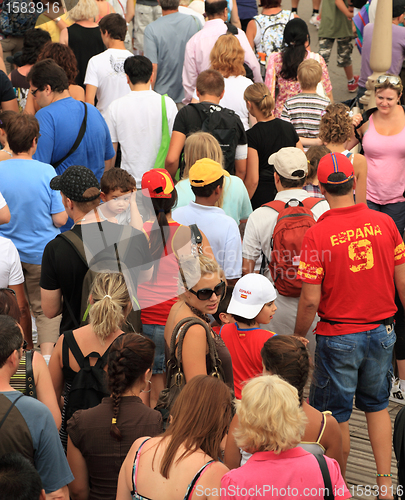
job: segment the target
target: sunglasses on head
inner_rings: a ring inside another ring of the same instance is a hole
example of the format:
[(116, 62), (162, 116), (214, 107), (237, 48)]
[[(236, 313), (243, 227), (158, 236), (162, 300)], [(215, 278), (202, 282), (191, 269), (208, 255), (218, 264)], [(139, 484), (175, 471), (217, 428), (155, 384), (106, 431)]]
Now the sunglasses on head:
[(189, 289), (189, 291), (195, 295), (196, 295), (199, 300), (206, 300), (210, 299), (213, 293), (218, 297), (222, 298), (225, 291), (225, 286), (226, 286), (225, 282), (221, 280), (219, 284), (214, 287), (214, 289), (204, 288), (197, 291), (192, 290), (194, 289)]
[(398, 76), (390, 75), (381, 75), (377, 78), (376, 83), (377, 84), (384, 84), (387, 80), (391, 85), (398, 86), (396, 85), (401, 85), (401, 80)]

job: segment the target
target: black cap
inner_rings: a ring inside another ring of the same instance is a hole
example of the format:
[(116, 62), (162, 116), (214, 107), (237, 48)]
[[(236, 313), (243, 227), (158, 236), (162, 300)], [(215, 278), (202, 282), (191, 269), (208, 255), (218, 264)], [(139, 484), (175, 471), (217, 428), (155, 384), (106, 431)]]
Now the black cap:
[[(60, 175), (53, 178), (50, 183), (51, 190), (61, 191), (65, 196), (73, 201), (80, 202), (86, 202), (94, 200), (100, 196), (100, 185), (94, 173), (89, 169), (83, 166), (70, 166)], [(93, 189), (89, 196), (85, 196), (86, 191), (91, 188), (97, 188), (97, 195)]]

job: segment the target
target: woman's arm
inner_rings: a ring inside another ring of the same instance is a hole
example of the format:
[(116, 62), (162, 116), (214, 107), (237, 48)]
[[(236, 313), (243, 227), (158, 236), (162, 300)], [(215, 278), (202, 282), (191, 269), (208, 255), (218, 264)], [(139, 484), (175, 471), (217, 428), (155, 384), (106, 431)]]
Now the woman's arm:
[(366, 159), (363, 155), (359, 154), (354, 155), (353, 167), (356, 178), (356, 185), (355, 194), (356, 204), (361, 203), (366, 203), (366, 198), (367, 176), (367, 163)]
[(128, 23), (130, 23), (134, 17), (135, 13), (135, 2), (132, 0), (128, 0), (126, 5), (127, 11), (125, 16), (127, 24)]
[(236, 0), (232, 0), (231, 22), (233, 25), (240, 29), (241, 29), (241, 23), (240, 21), (238, 12), (238, 8)]
[(325, 430), (320, 443), (325, 449), (325, 454), (329, 457), (335, 459), (338, 463), (342, 471), (344, 465), (343, 456), (342, 439), (342, 435), (340, 427), (338, 423), (335, 418), (331, 415), (327, 415), (326, 420), (326, 425)]
[(247, 161), (246, 176), (244, 182), (249, 195), (250, 200), (252, 198), (257, 188), (259, 180), (259, 158), (257, 150), (248, 146), (248, 154)]
[(11, 216), (10, 211), (8, 205), (5, 205), (4, 207), (0, 209), (0, 224), (6, 224), (10, 222)]
[(225, 449), (224, 458), (224, 462), (226, 466), (230, 469), (234, 469), (240, 467), (241, 455), (239, 447), (236, 444), (235, 439), (233, 433), (237, 427), (239, 422), (236, 414), (233, 418), (229, 428), (228, 433)]
[(256, 21), (253, 19), (248, 23), (246, 31), (246, 35), (251, 46), (254, 51), (255, 49), (254, 40), (257, 32)]
[(59, 429), (61, 425), (61, 414), (49, 370), (43, 357), (39, 352), (33, 352), (33, 371), (37, 394), (37, 399), (47, 406), (51, 412), (57, 427)]
[(199, 325), (195, 325), (190, 327), (184, 337), (183, 343), (182, 360), (183, 369), (186, 380), (187, 383), (194, 377), (198, 375), (207, 375), (206, 363), (207, 341), (205, 329)]
[(60, 33), (60, 37), (59, 42), (60, 43), (67, 45), (68, 45), (69, 41), (68, 28), (64, 28)]
[(61, 335), (53, 350), (49, 364), (49, 370), (51, 377), (52, 382), (55, 392), (58, 403), (62, 407), (61, 397), (63, 389), (64, 383), (64, 378), (62, 368), (62, 347), (64, 336), (65, 335)]
[(36, 101), (31, 93), (31, 91), (29, 91), (27, 96), (26, 105), (24, 109), (24, 113), (27, 114), (35, 115), (35, 113), (39, 110), (39, 106), (37, 105)]
[(71, 500), (88, 500), (89, 494), (89, 480), (87, 466), (85, 459), (79, 449), (75, 447), (69, 435), (68, 439), (67, 452), (67, 459), (71, 470), (75, 478), (69, 485), (69, 492)]

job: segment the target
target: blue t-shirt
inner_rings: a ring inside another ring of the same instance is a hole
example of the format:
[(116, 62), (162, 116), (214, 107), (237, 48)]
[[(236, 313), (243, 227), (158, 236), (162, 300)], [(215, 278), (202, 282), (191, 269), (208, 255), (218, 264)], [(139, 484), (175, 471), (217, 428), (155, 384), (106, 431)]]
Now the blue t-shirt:
[[(45, 163), (55, 163), (67, 154), (77, 138), (84, 116), (84, 104), (69, 97), (55, 102), (39, 110), (35, 115), (40, 125), (40, 136), (37, 149), (34, 158)], [(86, 104), (88, 112), (86, 132), (77, 150), (71, 155), (55, 170), (59, 176), (71, 165), (83, 165), (93, 171), (99, 181), (104, 171), (104, 162), (112, 158), (115, 153), (112, 144), (109, 130), (105, 121), (98, 110), (94, 106)]]
[(161, 95), (166, 94), (177, 103), (181, 102), (184, 97), (184, 91), (182, 81), (182, 75), (184, 60), (185, 48), (188, 41), (191, 37), (201, 29), (200, 21), (193, 16), (177, 12), (172, 14), (160, 17), (146, 27), (144, 35), (144, 55), (149, 58), (153, 64), (157, 64), (157, 75), (154, 90)]
[(55, 175), (55, 169), (50, 165), (35, 160), (11, 159), (0, 162), (1, 191), (6, 200), (10, 210), (11, 218), (10, 223), (0, 226), (0, 235), (12, 240), (19, 252), (21, 261), (25, 263), (41, 265), (42, 255), (46, 244), (57, 236), (59, 229), (54, 226), (51, 215), (64, 211), (60, 192), (54, 191), (50, 188), (50, 181)]
[[(31, 435), (34, 453), (33, 459), (35, 467), (40, 475), (43, 487), (46, 494), (53, 492), (63, 487), (73, 481), (74, 477), (71, 472), (61, 443), (56, 425), (51, 413), (47, 407), (36, 399), (26, 396), (19, 399), (15, 405), (24, 419)], [(22, 393), (18, 391), (1, 392), (5, 396), (12, 402)]]

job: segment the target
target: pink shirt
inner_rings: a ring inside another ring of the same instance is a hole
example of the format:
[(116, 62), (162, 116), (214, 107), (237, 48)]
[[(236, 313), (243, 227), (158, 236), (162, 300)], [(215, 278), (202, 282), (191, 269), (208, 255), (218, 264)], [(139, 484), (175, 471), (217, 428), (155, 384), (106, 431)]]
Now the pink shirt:
[(372, 114), (369, 119), (369, 126), (363, 138), (363, 146), (367, 163), (367, 199), (379, 205), (383, 205), (400, 202), (405, 202), (403, 194), (405, 189), (405, 127), (399, 134), (387, 136), (379, 134), (376, 130), (373, 121)]
[[(282, 65), (282, 54), (279, 52), (273, 52), (269, 57), (267, 68), (266, 70), (265, 83), (274, 98), (275, 98), (276, 88), (277, 87), (279, 91), (276, 100), (275, 109), (274, 113), (275, 117), (280, 118), (286, 101), (289, 98), (301, 92), (301, 89), (298, 81), (291, 79), (286, 80), (280, 76)], [(307, 51), (306, 59), (311, 58), (319, 61), (322, 67), (322, 78), (321, 82), (324, 88), (325, 93), (327, 94), (332, 91), (332, 87), (329, 76), (327, 67), (323, 57), (315, 53)]]
[[(260, 498), (271, 500), (301, 499), (324, 500), (324, 483), (318, 462), (312, 454), (301, 448), (297, 447), (277, 454), (271, 451), (254, 453), (243, 467), (232, 470), (222, 477), (221, 484), (221, 500), (256, 500)], [(339, 465), (335, 460), (325, 456), (331, 478), (334, 497), (342, 500), (352, 497), (345, 484), (341, 474)]]
[[(206, 22), (203, 28), (192, 37), (188, 42), (186, 46), (184, 63), (182, 76), (185, 95), (182, 103), (186, 104), (190, 103), (196, 86), (197, 77), (199, 73), (210, 68), (210, 53), (220, 35), (226, 34), (227, 27), (222, 19), (214, 19)], [(245, 34), (242, 30), (238, 29), (237, 37), (241, 45), (245, 52), (245, 63), (252, 69), (255, 82), (262, 82), (259, 63), (251, 47)]]

